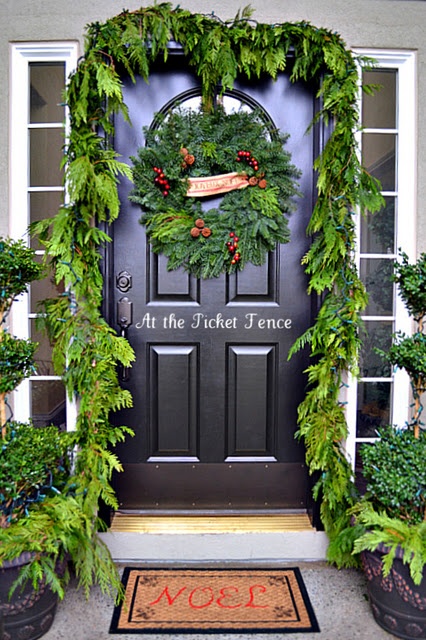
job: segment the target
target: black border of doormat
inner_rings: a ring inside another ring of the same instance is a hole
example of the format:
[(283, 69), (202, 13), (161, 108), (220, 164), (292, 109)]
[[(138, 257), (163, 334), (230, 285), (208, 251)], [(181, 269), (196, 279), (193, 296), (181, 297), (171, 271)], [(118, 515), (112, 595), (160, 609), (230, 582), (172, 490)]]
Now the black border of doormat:
[(267, 633), (284, 634), (299, 633), (320, 632), (320, 628), (303, 579), (300, 569), (296, 567), (224, 567), (205, 566), (187, 567), (131, 566), (127, 566), (123, 568), (122, 583), (125, 590), (131, 571), (168, 571), (173, 572), (186, 571), (227, 572), (250, 571), (254, 573), (262, 571), (280, 572), (292, 571), (296, 579), (311, 625), (310, 627), (292, 628), (281, 627), (269, 628), (258, 627), (248, 628), (230, 628), (220, 627), (207, 629), (203, 627), (199, 628), (194, 626), (187, 628), (180, 627), (174, 628), (166, 628), (147, 627), (143, 629), (131, 629), (118, 627), (120, 613), (122, 605), (115, 606), (109, 631), (110, 634), (126, 634), (130, 635), (147, 634), (207, 634), (252, 634)]

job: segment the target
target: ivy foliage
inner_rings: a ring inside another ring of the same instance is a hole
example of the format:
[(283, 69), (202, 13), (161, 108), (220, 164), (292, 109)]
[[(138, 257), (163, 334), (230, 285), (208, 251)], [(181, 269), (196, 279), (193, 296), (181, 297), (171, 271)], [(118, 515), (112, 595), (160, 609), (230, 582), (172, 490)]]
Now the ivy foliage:
[(65, 178), (69, 187), (70, 204), (62, 207), (53, 221), (38, 223), (34, 229), (44, 241), (58, 281), (64, 280), (66, 296), (46, 303), (51, 334), (56, 342), (55, 359), (58, 372), (64, 374), (70, 395), (79, 397), (77, 432), (81, 451), (80, 462), (86, 490), (80, 499), (92, 516), (101, 495), (113, 508), (116, 504), (108, 484), (110, 470), (120, 465), (106, 453), (112, 441), (124, 436), (124, 430), (110, 427), (109, 412), (130, 404), (131, 399), (118, 385), (115, 365), (129, 366), (134, 356), (128, 344), (108, 327), (101, 315), (102, 285), (100, 262), (102, 247), (110, 239), (95, 223), (113, 223), (119, 212), (117, 185), (121, 175), (131, 179), (130, 169), (118, 159), (107, 141), (114, 133), (114, 114), (130, 117), (122, 94), (122, 75), (141, 76), (148, 81), (152, 62), (169, 58), (168, 44), (171, 39), (182, 45), (185, 59), (201, 80), (203, 108), (211, 111), (216, 90), (231, 90), (238, 74), (254, 80), (264, 75), (274, 78), (286, 69), (289, 52), (294, 62), (288, 70), (291, 82), (316, 82), (320, 107), (312, 125), (321, 120), (334, 126), (315, 167), (317, 179), (317, 198), (308, 229), (314, 240), (303, 261), (309, 280), (309, 292), (318, 294), (324, 302), (314, 325), (296, 342), (293, 351), (308, 345), (313, 358), (308, 371), (310, 386), (299, 410), (299, 434), (305, 443), (310, 471), (319, 474), (315, 492), (322, 497), (321, 516), (327, 532), (332, 540), (347, 520), (347, 509), (354, 501), (351, 473), (341, 444), (348, 432), (339, 393), (348, 370), (356, 373), (359, 344), (359, 316), (367, 301), (352, 259), (355, 234), (354, 211), (377, 210), (382, 204), (378, 183), (361, 166), (355, 136), (358, 125), (358, 61), (337, 33), (305, 23), (261, 24), (252, 20), (250, 9), (244, 9), (232, 20), (223, 22), (213, 15), (194, 14), (165, 2), (132, 11), (125, 11), (101, 24), (96, 22), (88, 26), (84, 54), (65, 91), (72, 126), (64, 156)]
[[(175, 269), (181, 266), (197, 277), (209, 278), (243, 269), (247, 261), (259, 266), (264, 263), (268, 252), (274, 250), (276, 244), (290, 241), (286, 216), (295, 207), (291, 199), (298, 193), (296, 180), (300, 173), (290, 162), (290, 156), (283, 148), (286, 139), (266, 123), (261, 113), (241, 111), (228, 113), (218, 104), (212, 112), (179, 109), (157, 116), (157, 126), (152, 129), (145, 128), (146, 144), (138, 150), (138, 158), (132, 158), (134, 166), (133, 175), (135, 187), (129, 199), (141, 205), (143, 213), (140, 221), (145, 224), (153, 251), (168, 256), (168, 269)], [(223, 195), (219, 206), (210, 206), (215, 199), (187, 197), (190, 178), (221, 175), (237, 172), (243, 176), (244, 188), (233, 190)], [(205, 224), (197, 231), (197, 220)], [(207, 206), (203, 212), (202, 199)], [(231, 238), (237, 238), (236, 246)]]

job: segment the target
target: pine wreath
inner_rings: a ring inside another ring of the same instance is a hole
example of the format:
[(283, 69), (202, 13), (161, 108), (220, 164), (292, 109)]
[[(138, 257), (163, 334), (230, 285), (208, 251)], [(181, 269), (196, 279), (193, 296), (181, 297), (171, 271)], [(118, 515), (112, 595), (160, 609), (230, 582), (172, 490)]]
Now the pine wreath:
[[(222, 106), (217, 106), (212, 112), (180, 108), (157, 116), (154, 127), (145, 130), (146, 144), (138, 149), (138, 157), (132, 158), (134, 186), (130, 199), (141, 206), (143, 212), (140, 222), (145, 225), (153, 252), (167, 255), (169, 271), (182, 266), (196, 277), (209, 278), (243, 269), (247, 261), (259, 266), (265, 262), (267, 253), (275, 249), (277, 243), (289, 242), (289, 233), (286, 215), (294, 209), (293, 197), (298, 195), (297, 180), (300, 175), (284, 145), (288, 137), (273, 129), (260, 112), (241, 110), (227, 114)], [(230, 190), (221, 195), (219, 205), (217, 196), (202, 191), (210, 181), (216, 184), (231, 184)]]

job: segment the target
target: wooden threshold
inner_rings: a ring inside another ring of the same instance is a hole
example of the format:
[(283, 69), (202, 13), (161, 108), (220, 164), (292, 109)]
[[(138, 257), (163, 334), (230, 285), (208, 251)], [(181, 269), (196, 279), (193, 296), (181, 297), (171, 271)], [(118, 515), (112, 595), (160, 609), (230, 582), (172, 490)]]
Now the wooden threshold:
[(173, 515), (132, 515), (120, 513), (115, 513), (110, 529), (111, 533), (135, 533), (188, 534), (213, 533), (248, 533), (314, 531), (307, 513), (273, 515)]

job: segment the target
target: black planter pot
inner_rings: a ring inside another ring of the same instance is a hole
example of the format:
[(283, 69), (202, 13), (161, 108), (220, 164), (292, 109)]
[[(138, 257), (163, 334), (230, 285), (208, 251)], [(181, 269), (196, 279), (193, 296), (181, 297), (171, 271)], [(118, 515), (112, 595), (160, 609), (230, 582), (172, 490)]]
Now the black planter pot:
[(382, 559), (387, 550), (384, 546), (380, 546), (373, 552), (365, 551), (361, 554), (364, 571), (368, 581), (367, 586), (370, 603), (375, 620), (383, 628), (390, 633), (406, 640), (426, 639), (426, 568), (424, 569), (422, 582), (418, 586), (413, 583), (410, 575), (408, 566), (402, 562), (402, 552), (398, 552), (389, 575), (384, 579), (382, 571)]
[(19, 569), (30, 561), (30, 554), (23, 554), (12, 562), (4, 563), (0, 568), (0, 640), (35, 640), (45, 634), (51, 627), (59, 598), (49, 588), (42, 584), (36, 592), (33, 588), (29, 581), (23, 589), (17, 588), (9, 600), (9, 591), (19, 574)]

